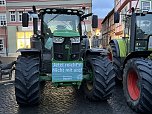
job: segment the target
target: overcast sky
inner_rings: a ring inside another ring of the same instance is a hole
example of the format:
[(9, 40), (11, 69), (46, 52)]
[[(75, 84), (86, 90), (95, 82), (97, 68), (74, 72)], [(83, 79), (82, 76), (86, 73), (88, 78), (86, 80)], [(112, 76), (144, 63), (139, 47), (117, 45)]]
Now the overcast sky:
[(114, 0), (92, 0), (93, 13), (97, 15), (98, 15), (99, 18), (103, 18), (107, 15), (109, 11), (111, 11), (114, 6)]

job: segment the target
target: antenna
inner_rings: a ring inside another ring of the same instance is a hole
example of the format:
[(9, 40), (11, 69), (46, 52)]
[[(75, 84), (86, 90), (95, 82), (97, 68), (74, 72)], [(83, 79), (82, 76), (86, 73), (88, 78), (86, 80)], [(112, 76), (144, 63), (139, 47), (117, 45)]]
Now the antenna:
[(135, 12), (135, 8), (133, 6), (131, 9), (132, 13)]
[(36, 7), (34, 6), (32, 6), (33, 12), (36, 13)]

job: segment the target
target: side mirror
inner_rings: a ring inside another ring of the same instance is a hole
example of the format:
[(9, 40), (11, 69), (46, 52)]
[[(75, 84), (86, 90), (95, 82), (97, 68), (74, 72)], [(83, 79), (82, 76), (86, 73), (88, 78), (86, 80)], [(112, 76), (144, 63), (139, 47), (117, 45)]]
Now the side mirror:
[(97, 15), (93, 15), (92, 18), (92, 28), (98, 28), (98, 16)]
[(29, 16), (28, 13), (23, 13), (22, 16), (22, 26), (24, 27), (28, 27), (29, 20)]
[(115, 12), (114, 15), (114, 23), (119, 23), (120, 17), (120, 16), (119, 12)]

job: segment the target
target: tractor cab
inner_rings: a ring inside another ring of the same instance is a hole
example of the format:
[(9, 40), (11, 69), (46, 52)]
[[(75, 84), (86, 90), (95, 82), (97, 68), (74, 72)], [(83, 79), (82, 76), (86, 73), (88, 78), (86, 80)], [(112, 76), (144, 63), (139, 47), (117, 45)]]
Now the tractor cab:
[(81, 29), (81, 17), (84, 13), (81, 11), (69, 9), (70, 10), (64, 9), (42, 9), (40, 14), (42, 18), (42, 25), (41, 23), (42, 30), (42, 34), (44, 34), (44, 50), (46, 49), (50, 50), (52, 46), (53, 48), (53, 55), (54, 55), (53, 59), (56, 60), (62, 61), (79, 60), (80, 58), (80, 53), (81, 39), (80, 37), (82, 36)]
[[(40, 9), (37, 14), (36, 10), (35, 12), (24, 13), (23, 16), (23, 27), (29, 26), (28, 25), (28, 15), (30, 15), (33, 17), (33, 21), (34, 35), (37, 37), (33, 37), (31, 40), (31, 46), (32, 48), (36, 48), (43, 47), (39, 49), (45, 52), (43, 53), (50, 51), (52, 52), (53, 58), (55, 60), (63, 61), (80, 60), (81, 58), (80, 56), (82, 51), (83, 45), (82, 45), (84, 38), (88, 38), (82, 34), (82, 21), (86, 18), (92, 15), (92, 13), (88, 14), (85, 15), (83, 11), (79, 10), (71, 9), (65, 9), (51, 8), (47, 8), (45, 9)], [(41, 34), (39, 35), (40, 39), (39, 40), (39, 44), (38, 41), (37, 36), (38, 36), (37, 32), (38, 26), (38, 19), (42, 20), (41, 21)], [(93, 24), (92, 22), (92, 27), (97, 28), (97, 23), (98, 21), (97, 16), (93, 15), (93, 20), (92, 18)]]
[[(126, 33), (129, 37), (130, 35), (130, 43), (131, 43), (130, 47), (131, 51), (141, 51), (150, 50), (152, 48), (151, 44), (152, 44), (151, 40), (150, 40), (152, 36), (152, 30), (151, 32), (152, 24), (152, 12), (146, 12), (136, 13), (132, 12), (134, 13), (130, 16), (128, 16), (126, 17), (125, 26), (125, 35)], [(129, 49), (128, 51), (130, 52)]]

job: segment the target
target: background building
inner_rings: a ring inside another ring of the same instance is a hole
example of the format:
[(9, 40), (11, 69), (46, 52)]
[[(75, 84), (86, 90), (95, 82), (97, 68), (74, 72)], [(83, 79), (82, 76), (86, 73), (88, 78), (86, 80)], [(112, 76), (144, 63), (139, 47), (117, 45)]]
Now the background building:
[[(102, 44), (103, 46), (107, 46), (110, 39), (122, 38), (122, 37), (126, 36), (128, 37), (126, 32), (125, 34), (125, 14), (127, 14), (131, 13), (131, 9), (133, 6), (136, 10), (143, 9), (151, 9), (152, 5), (152, 3), (151, 5), (152, 0), (114, 0), (114, 8), (111, 12), (110, 11), (104, 19), (102, 23), (102, 31), (103, 29), (102, 35), (103, 39), (102, 37)], [(120, 14), (120, 19), (119, 23), (114, 24), (114, 12), (119, 12)]]
[(102, 31), (102, 27), (101, 22), (102, 24), (102, 19), (99, 18), (98, 21), (98, 28), (93, 28), (90, 35), (89, 33), (88, 36), (90, 43), (90, 47), (93, 48), (101, 47), (102, 33), (101, 35)]
[(105, 47), (106, 47), (111, 38), (114, 38), (115, 37), (115, 33), (114, 18), (114, 9), (112, 9), (104, 19), (102, 22), (102, 46)]
[(6, 23), (7, 25), (6, 20), (6, 1), (4, 0), (0, 0), (0, 57), (2, 55), (6, 55), (7, 51), (7, 28)]
[[(92, 0), (76, 0), (78, 1), (72, 0), (6, 0), (7, 2), (7, 18), (8, 36), (8, 55), (11, 56), (16, 56), (16, 50), (20, 48), (26, 48), (30, 47), (30, 38), (33, 33), (32, 19), (30, 17), (30, 20), (29, 27), (22, 27), (21, 25), (22, 17), (22, 13), (30, 11), (33, 5), (35, 5), (37, 9), (39, 9), (49, 7), (55, 7), (59, 8), (59, 7), (63, 8), (67, 8), (82, 9), (82, 6), (86, 6), (85, 13), (91, 13), (92, 11)], [(89, 32), (91, 29), (91, 18), (89, 18), (85, 20), (87, 32)], [(85, 27), (83, 27), (83, 30), (85, 30)]]
[(134, 7), (136, 11), (139, 10), (152, 9), (152, 0), (115, 0), (115, 11), (121, 12), (120, 13), (120, 22), (117, 24), (115, 24), (115, 38), (120, 38), (125, 36), (129, 37), (127, 33), (125, 33), (125, 28), (124, 30), (125, 26), (125, 18), (124, 14), (128, 14), (131, 13), (131, 8)]
[[(131, 8), (134, 7), (136, 9), (140, 9), (141, 7), (141, 0), (117, 0), (113, 1), (115, 2), (115, 9), (114, 7), (115, 11), (114, 9), (115, 13), (116, 11), (120, 12), (120, 22), (116, 24), (115, 25), (115, 38), (120, 38), (124, 36), (126, 36), (125, 33), (125, 29), (124, 31), (125, 25), (125, 15), (123, 14), (127, 14), (131, 13)], [(148, 1), (150, 0), (146, 0)]]

